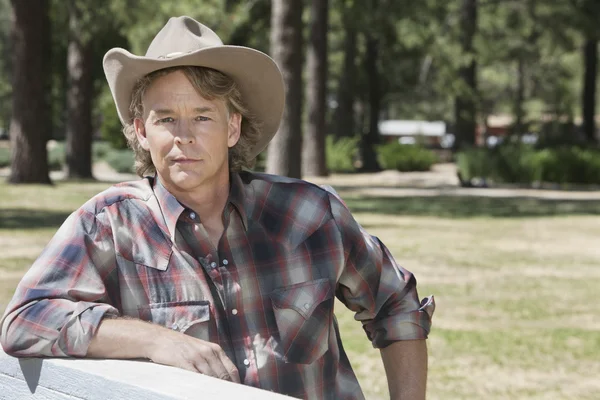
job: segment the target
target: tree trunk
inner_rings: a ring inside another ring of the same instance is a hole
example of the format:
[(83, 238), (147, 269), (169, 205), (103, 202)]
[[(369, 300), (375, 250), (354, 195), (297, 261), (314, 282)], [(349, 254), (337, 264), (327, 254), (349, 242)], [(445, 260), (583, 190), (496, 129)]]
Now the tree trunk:
[(367, 132), (361, 136), (361, 159), (362, 163), (361, 172), (375, 172), (381, 169), (378, 163), (375, 148), (379, 141), (379, 131), (378, 127), (381, 104), (380, 73), (378, 69), (379, 51), (379, 40), (367, 32), (366, 39), (365, 69), (367, 74), (369, 93), (369, 123)]
[(583, 91), (583, 128), (586, 140), (591, 143), (596, 143), (597, 140), (596, 135), (595, 116), (596, 102), (596, 87), (597, 75), (598, 53), (597, 49), (599, 40), (588, 38), (585, 42), (584, 49), (584, 63), (585, 67)]
[(473, 46), (473, 41), (477, 27), (477, 0), (463, 0), (460, 12), (460, 22), (459, 24), (462, 28), (459, 39), (462, 49), (463, 55), (470, 58), (466, 64), (460, 68), (458, 74), (459, 80), (463, 82), (460, 93), (455, 97), (455, 138), (454, 149), (460, 149), (466, 146), (472, 146), (475, 144), (476, 132), (476, 104), (475, 100), (476, 92), (476, 63)]
[(282, 71), (287, 93), (285, 106), (282, 121), (278, 132), (271, 142), (268, 150), (267, 173), (282, 175), (297, 178), (301, 177), (302, 128), (301, 124), (302, 114), (302, 65), (303, 61), (302, 52), (302, 22), (303, 0), (272, 0), (271, 36), (271, 54)]
[(50, 183), (46, 143), (51, 128), (47, 90), (49, 79), (49, 58), (48, 60), (50, 25), (48, 0), (11, 0), (12, 12), (13, 69), (12, 113), (10, 125), (10, 136), (12, 152), (10, 183)]
[(346, 14), (343, 19), (344, 31), (344, 57), (343, 68), (338, 85), (337, 100), (337, 108), (334, 114), (334, 131), (337, 138), (346, 137), (350, 137), (355, 135), (355, 119), (354, 110), (355, 92), (356, 70), (357, 40), (357, 31), (354, 25), (355, 21)]
[(522, 55), (520, 55), (517, 61), (517, 86), (515, 102), (515, 107), (514, 111), (515, 115), (514, 134), (519, 135), (519, 136), (524, 134), (524, 110), (525, 88), (525, 63)]
[(75, 0), (69, 0), (69, 42), (67, 59), (68, 77), (67, 102), (66, 158), (66, 174), (68, 179), (92, 179), (92, 139), (93, 133), (92, 112), (93, 90), (93, 77), (92, 73), (93, 53), (91, 37), (82, 23), (82, 5)]
[(303, 151), (302, 158), (303, 176), (327, 176), (327, 170), (325, 148), (326, 126), (326, 114), (327, 74), (328, 64), (327, 55), (328, 0), (312, 0), (310, 39), (310, 44), (308, 54), (308, 82), (307, 86), (308, 114), (308, 123), (305, 137), (303, 141)]

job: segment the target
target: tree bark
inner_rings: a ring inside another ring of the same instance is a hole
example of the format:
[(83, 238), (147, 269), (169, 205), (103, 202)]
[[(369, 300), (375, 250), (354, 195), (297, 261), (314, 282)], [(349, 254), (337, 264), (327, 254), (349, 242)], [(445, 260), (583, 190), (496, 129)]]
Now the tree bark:
[(302, 49), (303, 45), (302, 32), (302, 22), (303, 0), (272, 0), (271, 36), (271, 54), (282, 71), (287, 93), (285, 106), (282, 121), (278, 132), (268, 147), (267, 173), (287, 176), (297, 178), (301, 178), (302, 120), (302, 66), (303, 62)]
[(584, 63), (585, 67), (582, 104), (583, 102), (583, 128), (586, 140), (590, 143), (597, 143), (596, 132), (595, 118), (596, 102), (596, 88), (597, 76), (598, 54), (598, 39), (594, 38), (589, 38), (585, 40), (584, 49)]
[[(343, 67), (338, 86), (337, 100), (338, 104), (334, 116), (334, 131), (337, 138), (346, 137), (350, 137), (355, 135), (355, 119), (354, 110), (356, 71), (357, 41), (357, 31), (354, 25), (355, 23), (350, 15), (343, 16), (344, 34), (344, 58)], [(350, 13), (347, 9), (343, 11), (346, 14)]]
[(455, 99), (455, 135), (456, 139), (454, 145), (455, 150), (460, 149), (466, 146), (471, 146), (475, 145), (476, 131), (476, 105), (475, 98), (477, 89), (476, 82), (476, 70), (477, 66), (474, 53), (473, 41), (477, 28), (477, 0), (463, 0), (461, 5), (459, 26), (462, 26), (459, 40), (462, 48), (463, 55), (470, 57), (469, 61), (459, 69), (458, 75), (459, 79), (463, 84), (460, 92)]
[(517, 86), (515, 102), (515, 108), (514, 110), (515, 116), (514, 133), (519, 136), (524, 134), (524, 111), (525, 89), (525, 63), (523, 55), (520, 55), (517, 61)]
[(66, 176), (70, 179), (92, 179), (92, 146), (93, 126), (92, 119), (93, 85), (93, 52), (91, 36), (82, 22), (82, 5), (75, 0), (69, 0), (69, 42), (67, 59), (68, 77), (67, 102), (66, 158)]
[(328, 0), (312, 0), (311, 16), (310, 43), (308, 51), (308, 82), (307, 86), (308, 120), (306, 134), (303, 141), (303, 149), (302, 158), (303, 176), (327, 176), (327, 171), (325, 147), (326, 127), (326, 117), (327, 71), (328, 67), (327, 52)]
[(366, 40), (365, 68), (367, 75), (369, 90), (369, 123), (367, 132), (361, 136), (361, 160), (362, 162), (361, 171), (366, 172), (375, 172), (381, 169), (378, 162), (375, 147), (379, 142), (379, 131), (378, 127), (381, 104), (380, 72), (378, 67), (379, 53), (379, 40), (367, 32)]
[(51, 126), (47, 88), (50, 76), (49, 58), (50, 36), (49, 0), (11, 0), (12, 8), (12, 21), (13, 63), (12, 74), (13, 80), (12, 113), (9, 131), (12, 151), (11, 172), (8, 181), (12, 183), (50, 183), (46, 144), (46, 140), (50, 135)]

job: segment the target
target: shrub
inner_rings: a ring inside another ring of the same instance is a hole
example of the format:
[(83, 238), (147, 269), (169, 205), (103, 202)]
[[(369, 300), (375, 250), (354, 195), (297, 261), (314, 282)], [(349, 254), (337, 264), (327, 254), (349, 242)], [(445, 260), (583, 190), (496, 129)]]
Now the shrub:
[(461, 152), (457, 155), (457, 168), (463, 180), (469, 181), (475, 178), (485, 178), (501, 183), (520, 183), (530, 184), (536, 182), (563, 184), (600, 184), (600, 151), (596, 149), (588, 149), (575, 146), (537, 150), (530, 146), (517, 144), (502, 145), (495, 149), (474, 149)]
[(326, 161), (329, 172), (338, 173), (346, 173), (355, 172), (354, 161), (357, 154), (359, 138), (357, 137), (344, 137), (336, 140), (332, 135), (326, 136)]
[(492, 172), (494, 169), (489, 153), (486, 149), (473, 148), (461, 152), (456, 155), (456, 162), (457, 168), (463, 180), (468, 181), (477, 178), (487, 178), (491, 177)]
[(51, 141), (48, 150), (48, 163), (50, 171), (57, 171), (62, 170), (66, 162), (66, 153), (65, 144), (62, 142)]
[(99, 109), (101, 113), (101, 125), (100, 127), (101, 137), (109, 143), (115, 149), (127, 149), (127, 143), (124, 135), (122, 132), (122, 125), (119, 119), (117, 111), (111, 94), (106, 84), (104, 90), (100, 93), (98, 101)]
[(92, 152), (93, 162), (97, 162), (104, 159), (107, 154), (113, 149), (112, 145), (108, 142), (104, 141), (95, 141), (92, 145)]
[(9, 167), (11, 163), (11, 152), (9, 148), (1, 147), (0, 148), (0, 168)]
[(112, 150), (105, 155), (105, 160), (116, 172), (123, 173), (135, 173), (134, 164), (135, 160), (133, 152), (130, 150)]
[(378, 159), (380, 166), (384, 169), (393, 169), (404, 172), (415, 171), (428, 171), (438, 161), (434, 152), (417, 145), (405, 145), (398, 143), (391, 143), (389, 144), (381, 145), (377, 147)]
[(540, 179), (541, 175), (537, 161), (535, 149), (531, 146), (517, 143), (513, 144), (502, 145), (493, 150), (496, 154), (491, 157), (495, 165), (493, 178), (499, 182), (514, 183), (530, 183)]

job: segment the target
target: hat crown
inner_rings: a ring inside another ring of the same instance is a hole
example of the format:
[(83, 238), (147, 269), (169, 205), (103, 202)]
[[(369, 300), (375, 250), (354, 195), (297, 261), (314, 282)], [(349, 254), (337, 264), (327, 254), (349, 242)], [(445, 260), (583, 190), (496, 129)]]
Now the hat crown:
[(169, 58), (205, 48), (224, 45), (223, 43), (214, 31), (202, 24), (189, 17), (171, 17), (167, 23), (155, 37), (148, 48), (145, 56), (158, 59)]

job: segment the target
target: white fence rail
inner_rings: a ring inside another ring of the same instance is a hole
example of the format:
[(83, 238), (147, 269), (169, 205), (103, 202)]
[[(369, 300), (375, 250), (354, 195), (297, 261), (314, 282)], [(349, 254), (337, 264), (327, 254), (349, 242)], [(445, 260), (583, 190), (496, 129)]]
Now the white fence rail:
[(68, 359), (18, 359), (5, 354), (0, 347), (0, 400), (34, 399), (55, 400), (75, 399), (98, 400), (176, 400), (184, 399), (255, 400), (285, 400), (289, 397), (221, 380), (179, 369), (155, 364), (143, 361), (114, 360)]

